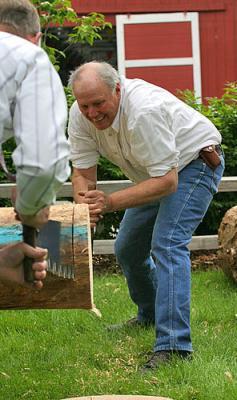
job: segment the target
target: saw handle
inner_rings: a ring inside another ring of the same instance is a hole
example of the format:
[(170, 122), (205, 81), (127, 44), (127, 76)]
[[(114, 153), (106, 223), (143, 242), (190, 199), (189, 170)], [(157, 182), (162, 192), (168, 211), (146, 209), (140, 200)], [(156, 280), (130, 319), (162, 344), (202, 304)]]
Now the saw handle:
[[(36, 243), (37, 231), (35, 228), (25, 225), (23, 225), (23, 241), (27, 244), (33, 247), (36, 247)], [(25, 257), (23, 261), (24, 274), (24, 278), (25, 282), (32, 283), (33, 283), (35, 279), (34, 277), (33, 268), (32, 270), (33, 259), (28, 257)]]

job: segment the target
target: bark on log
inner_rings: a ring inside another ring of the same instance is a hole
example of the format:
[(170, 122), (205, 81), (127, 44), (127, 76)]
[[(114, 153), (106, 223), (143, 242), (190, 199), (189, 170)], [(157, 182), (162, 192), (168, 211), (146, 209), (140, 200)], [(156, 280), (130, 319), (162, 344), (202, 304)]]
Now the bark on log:
[[(65, 279), (48, 272), (45, 280), (43, 289), (37, 290), (16, 285), (7, 285), (0, 282), (0, 309), (63, 309), (72, 308), (93, 309), (93, 283), (92, 258), (90, 228), (88, 206), (81, 204), (66, 203), (50, 207), (50, 219), (61, 222), (60, 253), (60, 264), (73, 265), (75, 274), (75, 279)], [(0, 208), (0, 247), (18, 241), (22, 240), (21, 233), (21, 225), (17, 220), (16, 222), (13, 208), (5, 208)]]
[(226, 274), (237, 284), (237, 205), (228, 210), (224, 216), (221, 222), (218, 232), (219, 249), (218, 252), (218, 262), (221, 267)]

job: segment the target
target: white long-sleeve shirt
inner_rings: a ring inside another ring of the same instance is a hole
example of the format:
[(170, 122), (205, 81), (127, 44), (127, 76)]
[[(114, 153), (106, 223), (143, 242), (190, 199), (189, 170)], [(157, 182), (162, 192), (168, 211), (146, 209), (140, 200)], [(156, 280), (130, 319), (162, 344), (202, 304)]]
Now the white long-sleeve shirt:
[(17, 144), (12, 156), (16, 169), (17, 188), (19, 194), (17, 198), (16, 209), (20, 214), (33, 215), (44, 206), (52, 204), (55, 200), (57, 191), (70, 174), (70, 169), (68, 160), (69, 154), (69, 147), (66, 139), (65, 132), (67, 117), (67, 106), (64, 91), (59, 76), (50, 62), (47, 55), (41, 48), (22, 38), (5, 32), (0, 32), (0, 143), (4, 142), (13, 135)]
[(111, 126), (104, 130), (97, 130), (93, 124), (80, 112), (77, 101), (71, 106), (69, 121), (69, 136), (71, 148), (71, 158), (73, 166), (77, 168), (88, 168), (97, 164), (100, 155), (104, 156), (116, 165), (133, 181), (137, 183), (152, 177), (162, 176), (176, 166), (179, 172), (189, 163), (197, 158), (201, 149), (212, 144), (221, 144), (221, 135), (210, 120), (192, 108), (164, 89), (139, 79), (126, 79), (122, 77), (121, 82), (121, 99), (117, 114)]

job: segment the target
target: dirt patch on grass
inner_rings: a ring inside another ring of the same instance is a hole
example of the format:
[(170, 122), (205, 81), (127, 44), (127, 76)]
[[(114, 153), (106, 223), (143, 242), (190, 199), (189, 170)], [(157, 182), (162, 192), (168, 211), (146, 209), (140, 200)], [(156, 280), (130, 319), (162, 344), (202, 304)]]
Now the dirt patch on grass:
[(215, 252), (214, 250), (204, 251), (198, 250), (200, 251), (195, 251), (191, 252), (191, 256), (192, 270), (206, 270), (213, 269), (215, 270), (220, 268), (219, 265), (218, 261), (217, 250)]
[[(191, 256), (192, 270), (200, 270), (219, 269), (217, 255), (217, 251), (209, 250), (211, 251), (195, 251), (191, 252)], [(114, 273), (122, 273), (120, 266), (117, 264), (116, 259), (114, 255), (97, 255), (93, 257), (93, 265), (95, 274)]]

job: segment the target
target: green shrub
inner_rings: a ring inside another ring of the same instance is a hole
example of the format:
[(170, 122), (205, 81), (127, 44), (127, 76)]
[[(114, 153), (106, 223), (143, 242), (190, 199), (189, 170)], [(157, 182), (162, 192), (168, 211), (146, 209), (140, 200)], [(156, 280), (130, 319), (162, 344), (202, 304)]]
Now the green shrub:
[[(199, 98), (196, 98), (192, 92), (188, 90), (179, 93), (179, 97), (188, 104), (200, 112), (212, 121), (222, 135), (222, 145), (225, 155), (225, 176), (237, 176), (237, 148), (236, 144), (237, 128), (237, 82), (230, 82), (225, 85), (222, 97), (219, 98), (215, 97), (206, 98), (204, 103), (201, 103)], [(232, 192), (228, 193), (219, 193), (215, 196), (203, 221), (198, 228), (196, 232), (197, 235), (211, 234), (215, 234), (226, 211), (230, 208), (236, 205), (236, 197), (235, 193)]]
[(213, 97), (205, 99), (205, 103), (200, 103), (200, 99), (194, 96), (193, 92), (187, 90), (179, 93), (179, 96), (188, 104), (200, 112), (212, 121), (222, 135), (223, 139), (222, 146), (225, 153), (225, 176), (233, 176), (237, 175), (237, 148), (236, 144), (237, 122), (237, 82), (226, 83), (223, 96), (221, 98)]
[(72, 32), (68, 34), (68, 46), (74, 43), (87, 43), (92, 46), (95, 40), (102, 38), (100, 32), (107, 27), (112, 27), (111, 23), (105, 21), (104, 15), (94, 12), (93, 12), (79, 18), (76, 12), (72, 7), (71, 0), (49, 0), (45, 1), (39, 0), (31, 0), (38, 10), (40, 15), (41, 25), (43, 34), (42, 37), (42, 47), (45, 49), (56, 69), (59, 70), (60, 66), (60, 58), (65, 56), (64, 52), (59, 50), (55, 47), (50, 47), (47, 43), (47, 38), (59, 40), (56, 35), (53, 35), (49, 28), (53, 26), (62, 26), (66, 23), (73, 26)]

